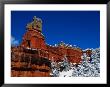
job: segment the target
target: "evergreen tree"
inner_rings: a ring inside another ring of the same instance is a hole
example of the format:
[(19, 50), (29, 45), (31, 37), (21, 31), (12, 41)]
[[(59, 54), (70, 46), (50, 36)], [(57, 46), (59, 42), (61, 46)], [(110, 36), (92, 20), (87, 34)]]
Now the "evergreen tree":
[(59, 75), (59, 67), (58, 69), (57, 64), (53, 59), (51, 63), (51, 68), (52, 70), (50, 74), (52, 77), (58, 77)]
[(61, 62), (60, 67), (60, 69), (63, 68), (63, 71), (69, 71), (70, 67), (70, 65), (66, 56), (66, 54), (63, 59), (63, 62)]
[(98, 48), (94, 50), (92, 50), (92, 54), (90, 59), (92, 59), (90, 63), (87, 59), (88, 57), (85, 55), (83, 55), (83, 60), (80, 66), (79, 64), (78, 67), (74, 67), (74, 70), (72, 76), (78, 77), (76, 76), (90, 77), (96, 77), (100, 76), (100, 49)]

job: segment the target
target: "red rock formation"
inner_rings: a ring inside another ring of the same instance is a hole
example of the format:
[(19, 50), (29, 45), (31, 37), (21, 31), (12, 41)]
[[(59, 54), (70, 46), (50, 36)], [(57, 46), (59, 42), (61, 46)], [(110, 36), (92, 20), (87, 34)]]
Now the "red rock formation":
[[(81, 62), (81, 56), (83, 55), (83, 51), (79, 48), (73, 47), (66, 44), (62, 42), (56, 46), (51, 46), (46, 44), (45, 42), (45, 38), (43, 34), (42, 33), (42, 23), (41, 19), (34, 17), (34, 20), (26, 26), (27, 30), (22, 39), (23, 39), (21, 45), (17, 47), (12, 47), (12, 53), (11, 51), (12, 57), (12, 64), (11, 62), (12, 70), (12, 76), (50, 76), (49, 73), (51, 72), (51, 68), (50, 64), (52, 60), (57, 62), (62, 61), (65, 55), (66, 55), (67, 59), (68, 57), (69, 62), (73, 63), (77, 63), (77, 64)], [(90, 56), (90, 51), (87, 51), (87, 55)]]

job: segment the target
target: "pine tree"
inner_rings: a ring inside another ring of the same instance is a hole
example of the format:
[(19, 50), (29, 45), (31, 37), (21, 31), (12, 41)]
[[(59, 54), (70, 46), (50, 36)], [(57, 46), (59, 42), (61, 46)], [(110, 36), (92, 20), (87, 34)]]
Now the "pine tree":
[(88, 58), (84, 53), (83, 58), (83, 60), (80, 66), (79, 64), (78, 67), (74, 67), (73, 69), (74, 69), (72, 76), (77, 77), (77, 76), (88, 77), (96, 77), (100, 76), (100, 49), (98, 48), (94, 50), (92, 50), (92, 54), (90, 60), (91, 58), (91, 62), (90, 62), (86, 59)]
[(56, 63), (53, 59), (51, 63), (51, 68), (52, 70), (50, 74), (52, 77), (58, 77), (59, 75), (59, 68), (57, 66), (57, 61)]
[(70, 67), (70, 65), (66, 56), (66, 54), (63, 59), (63, 61), (60, 65), (60, 68), (63, 67), (63, 71), (69, 71)]

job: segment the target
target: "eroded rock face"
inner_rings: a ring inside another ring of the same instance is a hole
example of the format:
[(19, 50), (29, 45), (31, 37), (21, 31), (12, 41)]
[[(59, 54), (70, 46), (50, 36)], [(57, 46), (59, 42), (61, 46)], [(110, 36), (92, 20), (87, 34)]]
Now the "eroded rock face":
[[(45, 42), (45, 38), (43, 34), (42, 33), (42, 22), (39, 18), (33, 17), (36, 18), (32, 21), (34, 22), (29, 23), (27, 27), (27, 30), (22, 39), (23, 39), (20, 45), (16, 47), (11, 47), (11, 69), (12, 71), (11, 76), (29, 76), (29, 77), (36, 76), (45, 77), (50, 76), (51, 68), (51, 61), (55, 61), (58, 62), (63, 61), (64, 56), (66, 55), (66, 58), (67, 56), (69, 62), (78, 64), (79, 63), (82, 61), (81, 56), (83, 55), (83, 51), (79, 48), (68, 45), (63, 42), (62, 42), (56, 46), (51, 46), (46, 44)], [(91, 55), (90, 51), (86, 51), (87, 55), (89, 56)]]
[(43, 77), (48, 77), (50, 76), (51, 64), (50, 60), (49, 60), (46, 58), (41, 57), (38, 55), (39, 51), (40, 50), (36, 50), (28, 49), (18, 46), (20, 47), (16, 47), (12, 48), (11, 57), (11, 69), (12, 71), (11, 76), (23, 77), (27, 76), (25, 77), (34, 77), (32, 76), (36, 77), (34, 76)]

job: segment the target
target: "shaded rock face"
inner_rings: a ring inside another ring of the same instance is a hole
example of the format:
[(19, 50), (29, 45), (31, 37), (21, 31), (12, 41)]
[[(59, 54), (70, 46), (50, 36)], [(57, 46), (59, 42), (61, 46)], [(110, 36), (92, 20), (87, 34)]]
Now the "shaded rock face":
[(18, 46), (20, 47), (16, 47), (12, 48), (11, 57), (11, 76), (15, 76), (19, 77), (23, 76), (21, 77), (34, 77), (32, 76), (36, 77), (34, 76), (43, 77), (49, 77), (50, 75), (49, 76), (51, 68), (51, 64), (50, 60), (49, 60), (46, 58), (45, 58), (38, 56), (38, 52), (39, 50), (26, 49), (22, 47)]
[[(66, 54), (66, 58), (67, 56), (69, 62), (78, 64), (79, 63), (82, 61), (81, 56), (83, 55), (83, 51), (79, 48), (70, 46), (62, 42), (56, 46), (51, 46), (45, 43), (45, 38), (43, 34), (42, 33), (42, 23), (40, 19), (35, 17), (34, 17), (35, 19), (27, 26), (27, 30), (22, 39), (22, 41), (20, 45), (16, 47), (11, 47), (11, 76), (24, 77), (24, 76), (28, 77), (36, 77), (34, 76), (43, 77), (48, 77), (50, 76), (51, 68), (51, 61), (54, 61), (59, 62), (63, 61), (63, 58)], [(86, 51), (87, 55), (90, 56), (91, 54), (91, 52), (90, 51)]]

